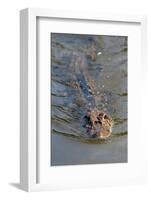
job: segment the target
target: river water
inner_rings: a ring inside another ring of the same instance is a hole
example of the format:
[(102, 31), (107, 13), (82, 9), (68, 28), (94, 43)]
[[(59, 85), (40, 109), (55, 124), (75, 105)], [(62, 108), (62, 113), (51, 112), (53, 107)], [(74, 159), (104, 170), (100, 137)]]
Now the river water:
[[(121, 36), (88, 35), (51, 33), (51, 166), (83, 164), (118, 163), (127, 162), (127, 116), (127, 37)], [(86, 112), (87, 105), (91, 104), (84, 93), (85, 92), (79, 90), (77, 80), (75, 77), (80, 65), (82, 66), (82, 71), (88, 82), (92, 86), (93, 90), (92, 96), (98, 109), (104, 111), (112, 117), (114, 122), (112, 134), (108, 139), (94, 139), (87, 136), (86, 131), (82, 124), (82, 119)], [(81, 59), (78, 62), (74, 61), (77, 57)]]

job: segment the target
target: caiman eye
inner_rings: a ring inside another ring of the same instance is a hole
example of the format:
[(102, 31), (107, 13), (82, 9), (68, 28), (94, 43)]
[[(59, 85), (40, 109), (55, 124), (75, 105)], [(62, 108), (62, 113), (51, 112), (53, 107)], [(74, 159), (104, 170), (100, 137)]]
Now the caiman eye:
[(104, 115), (104, 119), (108, 119), (108, 116), (106, 115)]
[(100, 117), (104, 117), (102, 116), (105, 114), (101, 113), (99, 115)]

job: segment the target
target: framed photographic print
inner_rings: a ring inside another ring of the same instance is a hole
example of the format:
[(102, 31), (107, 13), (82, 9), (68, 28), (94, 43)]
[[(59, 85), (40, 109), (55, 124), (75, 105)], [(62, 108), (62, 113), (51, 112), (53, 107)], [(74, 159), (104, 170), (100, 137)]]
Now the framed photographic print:
[(146, 17), (142, 16), (133, 16), (111, 15), (96, 13), (80, 13), (69, 11), (54, 11), (46, 9), (25, 9), (20, 12), (20, 31), (21, 57), (20, 80), (21, 85), (20, 96), (21, 100), (20, 109), (21, 113), (20, 130), (21, 135), (20, 144), (20, 179), (21, 187), (27, 191), (49, 190), (56, 189), (90, 187), (95, 187), (113, 185), (123, 185), (141, 183), (146, 182), (146, 154), (144, 125), (141, 112), (146, 65)]

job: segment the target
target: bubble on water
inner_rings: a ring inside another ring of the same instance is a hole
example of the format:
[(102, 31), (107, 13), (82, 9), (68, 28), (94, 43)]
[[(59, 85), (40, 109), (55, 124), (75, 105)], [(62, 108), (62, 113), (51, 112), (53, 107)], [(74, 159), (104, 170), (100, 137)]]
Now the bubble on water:
[(98, 52), (97, 55), (101, 55), (102, 53), (103, 52)]
[(99, 93), (101, 92), (97, 91), (97, 95), (101, 94)]
[(67, 92), (65, 92), (64, 91), (63, 96), (67, 96)]

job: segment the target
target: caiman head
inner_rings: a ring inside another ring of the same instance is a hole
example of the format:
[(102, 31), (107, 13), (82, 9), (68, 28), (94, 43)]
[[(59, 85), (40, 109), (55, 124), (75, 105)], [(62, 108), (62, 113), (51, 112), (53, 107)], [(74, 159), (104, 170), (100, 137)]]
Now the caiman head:
[(94, 110), (88, 110), (86, 116), (87, 121), (86, 124), (87, 133), (88, 133), (90, 137), (95, 138), (106, 138), (110, 136), (112, 132), (113, 121), (111, 117), (105, 113), (96, 109), (92, 109)]

